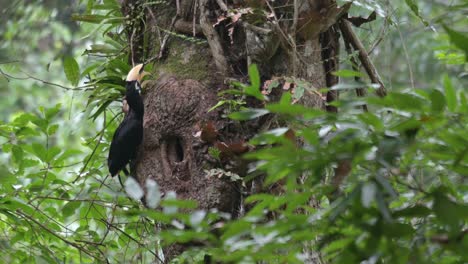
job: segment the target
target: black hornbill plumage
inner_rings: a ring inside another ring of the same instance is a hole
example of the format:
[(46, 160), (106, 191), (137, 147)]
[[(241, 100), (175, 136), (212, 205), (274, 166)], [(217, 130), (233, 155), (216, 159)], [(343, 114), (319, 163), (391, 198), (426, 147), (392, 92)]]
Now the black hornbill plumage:
[(143, 63), (136, 66), (128, 73), (126, 81), (126, 90), (125, 99), (128, 106), (128, 110), (122, 122), (115, 131), (110, 147), (108, 159), (108, 165), (110, 173), (112, 177), (116, 176), (122, 169), (128, 176), (128, 171), (126, 170), (126, 166), (129, 162), (132, 170), (132, 163), (136, 157), (138, 148), (142, 141), (143, 135), (143, 123), (144, 109), (143, 100), (141, 96), (141, 86), (140, 81), (144, 74), (143, 69)]

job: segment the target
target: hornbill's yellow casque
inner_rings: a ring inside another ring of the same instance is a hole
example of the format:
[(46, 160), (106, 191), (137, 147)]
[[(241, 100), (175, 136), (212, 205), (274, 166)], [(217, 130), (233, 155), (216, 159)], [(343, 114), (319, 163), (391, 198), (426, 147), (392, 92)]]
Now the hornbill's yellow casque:
[(128, 176), (129, 174), (125, 166), (129, 163), (131, 172), (134, 160), (135, 160), (138, 148), (142, 141), (143, 135), (143, 123), (144, 109), (143, 100), (141, 96), (141, 86), (140, 82), (145, 73), (143, 71), (144, 64), (139, 64), (131, 69), (126, 78), (126, 91), (125, 98), (127, 106), (124, 105), (124, 111), (127, 112), (122, 122), (116, 130), (113, 137), (110, 147), (108, 159), (108, 165), (110, 173), (112, 177), (116, 176), (122, 170)]

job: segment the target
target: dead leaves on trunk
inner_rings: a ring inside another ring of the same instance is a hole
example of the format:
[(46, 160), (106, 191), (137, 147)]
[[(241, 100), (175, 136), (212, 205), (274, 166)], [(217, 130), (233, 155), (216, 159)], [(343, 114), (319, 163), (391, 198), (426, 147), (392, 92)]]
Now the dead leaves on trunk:
[(319, 92), (316, 87), (314, 87), (312, 83), (305, 80), (301, 78), (289, 77), (273, 77), (272, 79), (264, 81), (264, 82), (261, 88), (262, 95), (270, 95), (275, 89), (280, 88), (284, 91), (289, 91), (292, 95), (293, 100), (292, 103), (295, 104), (303, 97), (305, 93), (310, 93), (318, 95), (325, 103), (326, 99), (326, 95)]

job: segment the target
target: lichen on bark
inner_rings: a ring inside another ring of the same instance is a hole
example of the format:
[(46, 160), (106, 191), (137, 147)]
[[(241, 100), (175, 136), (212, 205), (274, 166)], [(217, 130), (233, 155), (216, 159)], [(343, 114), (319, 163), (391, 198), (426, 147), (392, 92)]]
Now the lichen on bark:
[(167, 58), (164, 62), (158, 61), (155, 62), (153, 67), (155, 76), (158, 76), (166, 74), (174, 75), (181, 79), (192, 79), (200, 81), (206, 81), (210, 74), (210, 67), (211, 67), (209, 59), (210, 55), (206, 43), (193, 43), (189, 40), (179, 39), (173, 39), (168, 45), (168, 53)]

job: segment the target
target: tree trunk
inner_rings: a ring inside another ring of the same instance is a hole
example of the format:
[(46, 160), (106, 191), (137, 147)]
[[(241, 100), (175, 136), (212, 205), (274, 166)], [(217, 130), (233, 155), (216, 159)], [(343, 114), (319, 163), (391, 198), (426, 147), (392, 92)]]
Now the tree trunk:
[[(156, 180), (163, 192), (176, 191), (178, 198), (197, 200), (201, 209), (215, 208), (238, 217), (241, 198), (239, 185), (223, 177), (215, 177), (206, 171), (215, 168), (233, 171), (243, 176), (245, 165), (234, 153), (223, 153), (223, 146), (240, 146), (239, 154), (247, 149), (243, 144), (260, 130), (267, 128), (267, 118), (239, 124), (222, 117), (222, 107), (208, 113), (208, 110), (218, 102), (218, 92), (227, 88), (226, 79), (237, 79), (246, 83), (248, 64), (258, 64), (262, 82), (275, 78), (279, 80), (283, 88), (295, 92), (296, 83), (300, 80), (308, 83), (303, 95), (299, 98), (298, 103), (325, 109), (325, 102), (336, 99), (337, 93), (319, 94), (318, 89), (336, 84), (338, 80), (330, 74), (338, 68), (338, 39), (335, 23), (346, 8), (338, 8), (334, 0), (255, 1), (223, 0), (185, 0), (167, 1), (167, 4), (144, 5), (138, 0), (121, 1), (123, 14), (133, 15), (136, 5), (144, 14), (145, 23), (135, 23), (127, 31), (132, 49), (131, 62), (142, 62), (151, 58), (154, 62), (153, 72), (158, 79), (147, 84), (145, 90), (144, 140), (135, 171), (139, 181), (143, 186), (147, 178)], [(182, 246), (172, 246), (164, 250), (167, 260), (180, 253)], [(208, 153), (211, 147), (218, 149), (230, 159), (216, 160)], [(248, 98), (247, 103), (259, 106), (260, 102)], [(226, 12), (235, 8), (238, 13)], [(330, 107), (328, 111), (337, 111)]]

